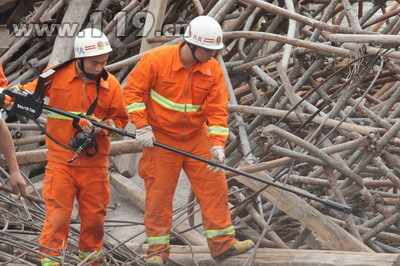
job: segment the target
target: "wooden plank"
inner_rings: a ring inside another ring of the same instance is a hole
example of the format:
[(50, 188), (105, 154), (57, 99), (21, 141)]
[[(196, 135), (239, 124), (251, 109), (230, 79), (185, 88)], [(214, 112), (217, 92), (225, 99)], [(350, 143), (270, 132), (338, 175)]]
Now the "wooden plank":
[(15, 2), (18, 0), (1, 0), (0, 3), (0, 7), (7, 4), (11, 2)]
[[(68, 7), (64, 15), (61, 25), (65, 28), (69, 26), (74, 30), (76, 26), (76, 33), (72, 30), (75, 34), (81, 29), (82, 25), (85, 20), (91, 6), (92, 2), (91, 0), (69, 0), (68, 3)], [(73, 54), (73, 48), (75, 36), (68, 36), (64, 33), (65, 36), (58, 35), (54, 43), (53, 50), (51, 56), (49, 60), (49, 65), (53, 64), (57, 62), (64, 62), (72, 58)]]
[(0, 48), (8, 48), (9, 46), (10, 40), (9, 36), (9, 32), (6, 25), (0, 25)]
[[(36, 0), (27, 0), (21, 1), (20, 0), (18, 4), (14, 2), (18, 2), (17, 0), (1, 0), (0, 3), (0, 13), (4, 12), (11, 8), (12, 7), (14, 7), (11, 14), (9, 16), (6, 23), (7, 25), (18, 24), (21, 22), (22, 18), (29, 14), (29, 13), (33, 8), (34, 3), (38, 1)], [(16, 6), (14, 5), (17, 4)]]
[[(36, 150), (20, 152), (16, 153), (18, 163), (20, 166), (25, 165), (40, 163), (46, 162), (46, 157), (47, 149), (43, 149), (41, 150)], [(110, 155), (116, 155), (120, 154), (129, 153), (141, 152), (142, 148), (139, 144), (137, 144), (135, 140), (129, 139), (131, 140), (113, 141), (111, 143), (111, 148)], [(0, 167), (6, 167), (5, 160), (0, 158)]]
[[(164, 0), (150, 0), (149, 7), (149, 11), (146, 16), (146, 21), (144, 26), (143, 33), (144, 37), (151, 37), (155, 36), (156, 31), (162, 30), (161, 29), (161, 28), (165, 15), (165, 13), (168, 1)], [(146, 38), (142, 38), (140, 53), (144, 52), (151, 49), (152, 48), (158, 46), (158, 44), (151, 44), (147, 43)]]
[(0, 11), (1, 13), (6, 11), (12, 8), (13, 7), (14, 7), (16, 1), (17, 3), (17, 0), (16, 0), (0, 0)]
[[(131, 177), (136, 175), (137, 174), (138, 164), (139, 158), (140, 160), (141, 153), (131, 153), (127, 154), (123, 154), (114, 156), (113, 159), (116, 169), (118, 172), (126, 177)], [(135, 133), (135, 127), (132, 123), (128, 123), (128, 124), (125, 128), (126, 131), (130, 133)]]
[[(330, 250), (308, 250), (286, 249), (259, 248), (256, 253), (252, 266), (286, 266), (290, 265), (303, 266), (330, 266), (334, 265), (349, 266), (377, 266), (391, 266), (400, 265), (400, 254), (396, 254), (360, 252), (332, 251)], [(251, 251), (244, 254), (229, 258), (223, 261), (216, 261), (212, 259), (207, 247), (193, 246), (192, 248), (194, 253), (196, 262), (200, 265), (243, 266), (249, 256)], [(173, 262), (168, 265), (194, 265), (190, 249), (188, 246), (182, 246), (172, 245), (170, 251), (171, 253), (170, 258)], [(126, 243), (129, 248), (133, 249), (138, 247), (138, 243)], [(143, 254), (147, 249), (147, 245), (144, 245), (136, 251)]]
[(137, 186), (130, 180), (115, 171), (111, 171), (110, 176), (110, 183), (116, 190), (124, 195), (137, 207), (144, 212), (145, 208), (145, 202), (144, 204), (145, 195), (145, 191)]
[[(270, 186), (260, 193), (261, 196), (274, 203), (275, 203), (279, 193), (282, 193), (277, 202), (277, 207), (291, 217), (298, 220), (303, 225), (323, 239), (331, 246), (328, 248), (335, 250), (366, 252), (375, 252), (362, 242), (332, 221), (330, 219), (308, 204), (302, 199), (296, 195), (286, 191), (282, 191), (277, 188)], [(258, 191), (260, 188), (260, 182), (241, 176), (239, 176), (234, 178), (254, 191)], [(253, 173), (253, 174), (261, 178), (271, 181), (273, 179), (263, 172)]]
[[(110, 183), (116, 190), (124, 195), (133, 202), (133, 204), (144, 212), (145, 208), (145, 191), (137, 186), (130, 180), (116, 172), (112, 170), (110, 177)], [(207, 244), (205, 237), (200, 233), (195, 230), (191, 230), (182, 234), (181, 234), (191, 245), (206, 246)], [(190, 228), (190, 224), (186, 221), (176, 226), (176, 232), (180, 232)], [(173, 221), (173, 227), (177, 223), (180, 221)]]

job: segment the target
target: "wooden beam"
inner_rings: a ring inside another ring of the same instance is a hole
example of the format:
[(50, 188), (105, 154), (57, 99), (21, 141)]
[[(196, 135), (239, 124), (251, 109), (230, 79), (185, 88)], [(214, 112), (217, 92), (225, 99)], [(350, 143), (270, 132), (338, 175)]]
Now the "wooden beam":
[[(54, 43), (53, 50), (51, 56), (49, 60), (49, 65), (53, 64), (57, 62), (64, 62), (72, 58), (73, 54), (73, 48), (75, 36), (70, 34), (79, 32), (92, 4), (92, 0), (69, 0), (68, 3), (68, 7), (64, 15), (61, 25), (65, 31), (61, 37), (60, 31)], [(65, 30), (68, 26), (72, 29), (70, 33)], [(75, 30), (75, 32), (72, 31)]]
[[(47, 149), (43, 149), (39, 150), (36, 150), (20, 152), (16, 152), (18, 164), (21, 166), (22, 165), (42, 163), (46, 162), (46, 157)], [(124, 140), (120, 141), (111, 141), (111, 148), (110, 155), (115, 155), (127, 153), (141, 152), (142, 147), (133, 140)], [(6, 167), (5, 160), (0, 158), (0, 167)]]
[[(114, 156), (113, 159), (115, 167), (118, 172), (126, 177), (131, 177), (136, 175), (137, 173), (138, 166), (138, 162), (141, 156), (141, 153), (125, 153), (127, 154), (122, 154)], [(128, 124), (125, 128), (126, 131), (130, 133), (135, 133), (135, 127), (132, 123), (128, 123)]]
[[(277, 188), (270, 186), (259, 194), (273, 203), (277, 202), (277, 207), (291, 217), (298, 220), (301, 224), (328, 242), (332, 250), (352, 251), (363, 252), (375, 252), (367, 246), (361, 241), (336, 224), (327, 217), (308, 204), (298, 196), (289, 192), (280, 190)], [(256, 192), (260, 189), (260, 182), (251, 179), (243, 176), (239, 176), (234, 178)], [(253, 173), (253, 174), (261, 178), (272, 181), (272, 178), (263, 172)], [(281, 195), (278, 201), (277, 200), (279, 192)]]
[(111, 171), (110, 176), (110, 183), (116, 190), (124, 195), (138, 208), (144, 212), (145, 208), (145, 202), (144, 204), (145, 195), (145, 191), (137, 186), (130, 180), (115, 171)]
[[(156, 31), (160, 31), (163, 21), (164, 21), (165, 13), (168, 1), (166, 0), (150, 0), (149, 6), (149, 10), (146, 17), (146, 21), (144, 26), (143, 33), (144, 36), (147, 37), (151, 36), (151, 37), (155, 36)], [(146, 38), (142, 38), (140, 53), (147, 51), (156, 46), (158, 45), (156, 44), (151, 44), (147, 43)]]
[(17, 3), (17, 0), (1, 0), (0, 3), (0, 13), (7, 11), (12, 8), (14, 7), (16, 1)]
[[(400, 254), (396, 254), (359, 252), (334, 251), (328, 250), (311, 250), (289, 249), (258, 248), (252, 265), (263, 266), (307, 265), (320, 266), (329, 266), (333, 265), (350, 266), (362, 265), (365, 266), (373, 266), (377, 265), (384, 266), (388, 266), (399, 265), (400, 261)], [(193, 246), (192, 248), (195, 255), (195, 259), (197, 265), (220, 266), (243, 266), (249, 256), (251, 251), (244, 254), (229, 258), (223, 261), (216, 261), (212, 259), (207, 247)], [(170, 260), (178, 265), (194, 265), (190, 249), (188, 246), (171, 245), (170, 253)], [(139, 244), (130, 242), (126, 244), (129, 248), (133, 249), (138, 248)], [(143, 245), (136, 252), (144, 254), (147, 249), (147, 245)]]
[(10, 43), (9, 32), (6, 25), (0, 25), (0, 48), (8, 48)]

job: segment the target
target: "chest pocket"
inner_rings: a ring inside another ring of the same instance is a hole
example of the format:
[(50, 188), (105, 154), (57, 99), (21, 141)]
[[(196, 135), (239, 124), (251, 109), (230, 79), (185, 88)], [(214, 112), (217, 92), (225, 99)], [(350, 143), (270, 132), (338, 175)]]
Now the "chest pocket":
[(49, 91), (49, 105), (53, 107), (58, 108), (69, 111), (75, 111), (72, 109), (76, 104), (74, 100), (76, 98), (74, 97), (73, 92), (70, 88), (67, 88), (63, 86), (58, 86), (54, 87), (53, 85)]
[(192, 88), (192, 104), (197, 105), (203, 105), (207, 97), (211, 90), (212, 86), (212, 81), (204, 79), (199, 79), (197, 82), (196, 79), (193, 83)]
[(155, 87), (156, 92), (169, 99), (174, 98), (176, 97), (179, 92), (178, 87), (177, 89), (178, 84), (176, 80), (172, 78), (166, 77), (160, 77), (157, 81)]

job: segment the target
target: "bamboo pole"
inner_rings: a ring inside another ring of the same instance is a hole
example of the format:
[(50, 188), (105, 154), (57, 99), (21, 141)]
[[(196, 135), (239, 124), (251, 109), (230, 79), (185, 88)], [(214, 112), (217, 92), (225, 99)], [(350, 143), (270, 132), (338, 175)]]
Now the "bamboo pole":
[(294, 39), (289, 39), (286, 37), (280, 35), (268, 33), (255, 32), (247, 31), (241, 31), (239, 32), (228, 32), (224, 33), (224, 39), (243, 38), (247, 38), (262, 39), (291, 44), (297, 46), (311, 49), (322, 53), (323, 54), (334, 54), (338, 56), (347, 57), (352, 57), (352, 52), (346, 49), (342, 48), (338, 48), (328, 45), (310, 42), (302, 40)]
[(258, 0), (240, 0), (242, 2), (255, 5), (269, 12), (283, 16), (294, 20), (300, 23), (308, 25), (314, 28), (318, 28), (324, 30), (335, 33), (362, 34), (362, 33), (367, 34), (374, 34), (367, 31), (348, 28), (343, 26), (334, 26), (300, 15), (296, 13), (293, 13), (269, 3)]
[(333, 42), (350, 43), (366, 43), (378, 45), (384, 44), (388, 44), (399, 45), (400, 43), (400, 37), (396, 35), (385, 35), (379, 36), (360, 34), (355, 35), (353, 34), (329, 34), (329, 40)]
[[(290, 119), (298, 120), (296, 115), (291, 113), (287, 115), (287, 111), (279, 110), (270, 108), (262, 107), (257, 107), (243, 106), (231, 104), (227, 107), (229, 111), (234, 111), (250, 113), (255, 114), (260, 114), (275, 117), (282, 117), (286, 116), (289, 120)], [(350, 131), (355, 131), (363, 135), (367, 135), (371, 133), (382, 132), (381, 128), (376, 128), (365, 126), (361, 126), (347, 123), (343, 122), (338, 128)], [(327, 119), (324, 125), (332, 127), (339, 125), (339, 121), (332, 119)], [(317, 124), (323, 124), (325, 120), (323, 117), (314, 117), (311, 121)], [(306, 114), (303, 115), (308, 119), (312, 115)]]

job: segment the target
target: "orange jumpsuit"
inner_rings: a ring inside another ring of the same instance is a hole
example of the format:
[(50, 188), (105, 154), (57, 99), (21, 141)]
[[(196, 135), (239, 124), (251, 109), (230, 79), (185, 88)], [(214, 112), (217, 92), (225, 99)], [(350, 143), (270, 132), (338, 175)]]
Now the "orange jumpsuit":
[(2, 64), (0, 60), (0, 87), (4, 87), (6, 86), (8, 82), (4, 74)]
[[(46, 167), (43, 190), (43, 196), (46, 201), (46, 216), (40, 240), (40, 244), (55, 250), (59, 251), (66, 247), (73, 202), (75, 195), (79, 203), (79, 213), (81, 221), (79, 244), (79, 256), (83, 259), (93, 252), (100, 253), (104, 242), (104, 218), (107, 212), (107, 205), (110, 199), (110, 192), (108, 176), (108, 157), (110, 150), (110, 142), (108, 135), (104, 133), (95, 136), (99, 147), (98, 153), (92, 157), (87, 157), (84, 150), (72, 164), (66, 162), (73, 157), (75, 151), (68, 150), (58, 145), (46, 137), (46, 145), (48, 149), (47, 156), (48, 163)], [(97, 95), (95, 81), (85, 83), (78, 75), (74, 61), (56, 71), (51, 87), (47, 92), (50, 106), (77, 114), (86, 112)], [(97, 106), (93, 114), (101, 121), (119, 128), (124, 128), (128, 121), (128, 115), (125, 108), (121, 86), (114, 76), (110, 74), (106, 80), (101, 80)], [(62, 144), (67, 145), (76, 131), (72, 124), (72, 119), (50, 112), (46, 129), (49, 134)], [(61, 257), (60, 253), (53, 252), (47, 249), (41, 248), (41, 252), (55, 256)], [(35, 90), (36, 81), (24, 85), (23, 89)], [(49, 265), (57, 265), (57, 263), (47, 258), (42, 258), (42, 264)]]
[[(131, 122), (138, 128), (149, 125), (153, 128), (156, 141), (210, 159), (210, 150), (212, 146), (219, 145), (224, 147), (228, 132), (227, 123), (228, 115), (227, 110), (228, 94), (222, 71), (218, 62), (214, 58), (206, 63), (196, 64), (189, 72), (182, 64), (179, 53), (184, 43), (156, 48), (146, 53), (131, 73), (124, 91), (124, 97)], [(230, 213), (228, 207), (228, 188), (225, 176), (222, 172), (214, 173), (209, 171), (205, 163), (164, 150), (157, 147), (144, 149), (142, 157), (139, 163), (139, 175), (144, 179), (147, 192), (145, 208), (145, 223), (147, 239), (149, 246), (148, 254), (169, 247), (170, 229), (172, 225), (172, 201), (181, 169), (185, 170), (201, 208), (205, 233), (212, 256), (221, 254), (236, 242), (234, 229), (230, 220)], [(169, 255), (169, 251), (164, 251), (159, 254), (165, 261)]]

